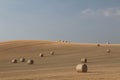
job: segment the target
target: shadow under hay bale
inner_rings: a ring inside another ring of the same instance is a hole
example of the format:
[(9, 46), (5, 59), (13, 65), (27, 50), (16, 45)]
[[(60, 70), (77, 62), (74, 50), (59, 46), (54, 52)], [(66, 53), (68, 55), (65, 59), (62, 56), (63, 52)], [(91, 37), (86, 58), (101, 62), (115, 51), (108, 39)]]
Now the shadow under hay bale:
[(85, 64), (78, 64), (76, 67), (76, 71), (79, 72), (87, 72), (88, 70), (88, 66)]
[(12, 58), (11, 63), (17, 63), (17, 59), (13, 59)]
[(27, 61), (27, 64), (34, 64), (34, 61), (30, 59)]
[(81, 58), (81, 63), (87, 63), (87, 59), (85, 58)]

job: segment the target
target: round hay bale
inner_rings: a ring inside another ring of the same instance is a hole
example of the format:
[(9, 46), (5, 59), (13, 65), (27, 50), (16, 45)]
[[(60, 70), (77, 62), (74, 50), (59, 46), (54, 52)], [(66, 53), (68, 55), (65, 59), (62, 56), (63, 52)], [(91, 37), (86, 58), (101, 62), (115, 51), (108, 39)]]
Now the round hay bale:
[(112, 50), (108, 49), (107, 48), (106, 53), (110, 53), (111, 51)]
[(17, 63), (17, 59), (12, 59), (11, 62), (13, 63)]
[(83, 63), (87, 63), (87, 59), (85, 58), (81, 58), (81, 62)]
[(34, 61), (30, 59), (27, 61), (27, 64), (34, 64)]
[(110, 44), (110, 42), (106, 42), (106, 44)]
[(65, 43), (68, 43), (68, 41), (65, 41)]
[(43, 57), (45, 56), (41, 53), (40, 52), (39, 57)]
[(98, 47), (100, 47), (100, 44), (97, 44)]
[(58, 42), (61, 42), (61, 40), (58, 40)]
[(52, 51), (49, 52), (51, 53), (49, 54), (54, 55), (54, 52)]
[(64, 43), (66, 41), (63, 40), (60, 42)]
[(76, 67), (76, 71), (79, 72), (87, 72), (88, 70), (88, 68), (86, 64), (78, 64)]
[(20, 62), (25, 62), (25, 58), (20, 58)]

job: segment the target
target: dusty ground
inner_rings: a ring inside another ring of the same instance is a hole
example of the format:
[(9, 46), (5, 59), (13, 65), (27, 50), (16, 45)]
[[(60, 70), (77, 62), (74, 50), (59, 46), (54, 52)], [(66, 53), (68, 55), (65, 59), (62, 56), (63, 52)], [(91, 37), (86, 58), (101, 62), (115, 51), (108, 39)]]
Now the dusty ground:
[[(118, 44), (111, 44), (109, 45), (103, 44), (102, 43), (100, 47), (97, 47), (96, 44), (89, 44), (67, 43), (63, 43), (48, 41), (33, 41), (24, 40), (22, 41), (15, 41), (1, 42), (0, 45), (0, 80), (120, 80), (120, 45)], [(77, 73), (75, 70), (75, 66), (80, 63), (80, 59), (84, 57), (88, 59), (88, 64), (87, 62), (88, 68), (88, 72), (86, 73)], [(11, 61), (14, 57), (15, 58), (19, 60), (20, 57), (25, 57), (28, 61), (28, 59), (32, 59), (36, 62), (32, 65), (28, 65), (25, 61), (24, 63), (19, 62), (16, 64), (12, 64)], [(40, 52), (44, 54), (46, 56), (42, 58), (38, 56)], [(55, 53), (55, 55), (50, 55), (49, 53), (50, 51), (54, 51)], [(106, 53), (106, 49), (111, 49), (111, 53)]]

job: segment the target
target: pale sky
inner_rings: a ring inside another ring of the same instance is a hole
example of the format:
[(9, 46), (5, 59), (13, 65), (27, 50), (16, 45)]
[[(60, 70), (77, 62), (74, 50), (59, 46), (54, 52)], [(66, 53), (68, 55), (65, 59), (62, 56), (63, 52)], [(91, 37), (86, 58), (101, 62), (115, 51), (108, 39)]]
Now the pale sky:
[(91, 43), (97, 43), (95, 42), (103, 43), (107, 41), (109, 41), (112, 43), (120, 43), (120, 0), (0, 0), (0, 41), (17, 40), (69, 40), (74, 42)]

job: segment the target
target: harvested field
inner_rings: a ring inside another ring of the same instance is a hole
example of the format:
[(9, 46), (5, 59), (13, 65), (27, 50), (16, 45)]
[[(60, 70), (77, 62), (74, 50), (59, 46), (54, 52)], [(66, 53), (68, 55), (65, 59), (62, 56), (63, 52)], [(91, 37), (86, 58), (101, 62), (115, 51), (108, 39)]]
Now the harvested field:
[[(61, 44), (57, 42), (51, 41), (47, 41), (19, 40), (20, 41), (15, 41), (1, 42), (0, 45), (0, 80), (120, 80), (120, 45), (118, 44), (109, 44), (109, 46), (105, 44), (101, 44), (100, 43), (101, 47), (96, 47), (96, 44), (85, 44), (75, 43), (65, 44)], [(87, 64), (88, 66), (88, 72), (86, 73), (77, 73), (75, 69), (76, 65), (81, 63), (81, 58), (85, 58), (84, 57), (88, 59), (89, 60)], [(13, 59), (18, 59), (20, 58), (23, 57), (27, 60), (29, 59), (33, 59), (34, 60), (34, 64), (33, 65), (29, 65), (25, 62), (26, 63), (21, 63), (11, 64), (10, 60), (11, 61)], [(106, 54), (106, 52), (105, 52), (109, 47), (112, 51), (110, 54)], [(43, 53), (45, 56), (42, 58), (41, 59), (38, 55), (39, 53)], [(56, 52), (54, 56), (49, 55), (50, 53), (48, 52), (52, 51)]]

